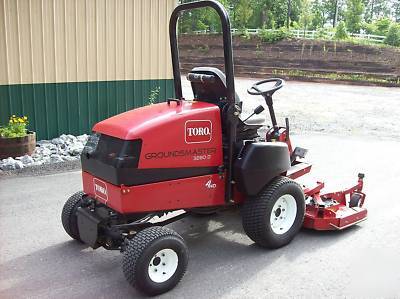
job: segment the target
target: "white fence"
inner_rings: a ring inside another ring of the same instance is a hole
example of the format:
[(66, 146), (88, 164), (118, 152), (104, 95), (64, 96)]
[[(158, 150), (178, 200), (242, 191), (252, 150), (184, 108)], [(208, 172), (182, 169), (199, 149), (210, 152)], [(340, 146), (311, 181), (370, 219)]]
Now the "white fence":
[[(313, 39), (320, 38), (321, 34), (315, 30), (307, 30), (291, 29), (290, 31), (294, 37), (298, 38)], [(349, 33), (349, 36), (360, 39), (368, 40), (379, 43), (383, 43), (385, 36), (375, 35), (360, 33), (361, 34), (353, 33)], [(251, 35), (257, 35), (262, 29), (246, 29), (247, 33)], [(195, 31), (191, 34), (213, 34), (208, 30), (203, 30), (199, 31)], [(327, 31), (325, 34), (327, 38), (332, 39), (335, 33), (331, 31)], [(244, 30), (232, 29), (232, 34), (237, 34)], [(274, 32), (279, 31), (276, 29), (267, 29), (267, 31)]]

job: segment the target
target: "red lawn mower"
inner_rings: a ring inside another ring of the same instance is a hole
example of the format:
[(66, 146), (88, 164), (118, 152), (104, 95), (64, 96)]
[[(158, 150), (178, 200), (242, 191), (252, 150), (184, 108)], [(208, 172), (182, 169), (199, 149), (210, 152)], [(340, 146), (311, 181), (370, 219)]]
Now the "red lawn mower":
[[(262, 95), (268, 108), (272, 123), (265, 136), (259, 136), (258, 131), (262, 125), (246, 123), (247, 119), (264, 111), (263, 106), (258, 106), (244, 122), (240, 119), (242, 103), (235, 91), (230, 23), (227, 12), (221, 4), (215, 1), (200, 1), (179, 5), (172, 13), (169, 26), (175, 93), (176, 97), (165, 102), (136, 109), (117, 115), (96, 124), (81, 156), (82, 165), (83, 191), (72, 195), (65, 204), (62, 213), (62, 223), (66, 231), (72, 238), (85, 243), (95, 249), (101, 246), (110, 250), (120, 250), (123, 254), (123, 271), (128, 282), (146, 294), (153, 295), (168, 291), (178, 283), (185, 273), (188, 261), (188, 250), (183, 239), (174, 231), (164, 226), (192, 213), (199, 214), (212, 213), (230, 206), (241, 206), (243, 227), (248, 237), (261, 247), (278, 248), (290, 243), (302, 226), (318, 230), (341, 230), (366, 219), (367, 211), (363, 206), (365, 199), (363, 189), (363, 174), (359, 174), (357, 185), (344, 191), (323, 194), (324, 183), (318, 182), (312, 186), (301, 185), (294, 180), (310, 172), (312, 166), (303, 161), (307, 150), (297, 147), (293, 149), (290, 141), (288, 118), (284, 127), (278, 126), (273, 107), (272, 95), (284, 85), (284, 80), (274, 78), (258, 82), (248, 89), (249, 95)], [(183, 99), (176, 32), (176, 25), (180, 12), (210, 6), (216, 10), (222, 22), (224, 50), (225, 74), (216, 68), (196, 67), (188, 75), (194, 95), (193, 101)]]

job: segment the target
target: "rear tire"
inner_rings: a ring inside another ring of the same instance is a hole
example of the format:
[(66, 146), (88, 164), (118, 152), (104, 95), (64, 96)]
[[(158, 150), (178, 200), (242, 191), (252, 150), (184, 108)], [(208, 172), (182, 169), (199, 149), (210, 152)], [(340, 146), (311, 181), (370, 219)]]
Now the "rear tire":
[(260, 192), (257, 196), (247, 199), (244, 203), (242, 210), (242, 217), (244, 229), (249, 238), (253, 240), (257, 245), (268, 248), (278, 248), (287, 244), (293, 239), (300, 229), (303, 222), (305, 211), (305, 203), (303, 189), (294, 181), (285, 177), (277, 177)]
[(72, 195), (65, 203), (62, 212), (61, 218), (64, 229), (70, 237), (78, 241), (82, 242), (79, 235), (79, 231), (77, 223), (77, 218), (76, 213), (77, 209), (82, 203), (82, 198), (84, 194), (81, 190)]
[(188, 260), (188, 249), (181, 236), (172, 230), (164, 227), (155, 226), (143, 230), (138, 233), (131, 239), (126, 241), (126, 246), (123, 255), (123, 271), (126, 278), (129, 283), (140, 291), (148, 295), (157, 295), (169, 291), (179, 283), (186, 271)]

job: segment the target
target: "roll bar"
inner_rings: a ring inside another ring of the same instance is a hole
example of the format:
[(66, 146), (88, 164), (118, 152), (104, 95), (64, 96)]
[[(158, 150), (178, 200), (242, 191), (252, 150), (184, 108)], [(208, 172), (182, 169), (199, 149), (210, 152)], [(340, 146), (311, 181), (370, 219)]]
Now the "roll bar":
[(175, 95), (178, 100), (183, 100), (178, 47), (177, 38), (177, 22), (181, 12), (198, 8), (211, 7), (217, 12), (220, 18), (222, 27), (224, 54), (225, 69), (227, 92), (227, 104), (226, 123), (228, 139), (227, 149), (225, 153), (224, 166), (226, 178), (225, 179), (225, 201), (228, 203), (233, 201), (233, 158), (238, 119), (241, 109), (240, 104), (235, 96), (234, 71), (231, 30), (229, 16), (223, 5), (216, 1), (212, 0), (204, 0), (202, 1), (192, 2), (179, 5), (174, 9), (170, 18), (169, 27), (170, 42), (175, 90)]
[(228, 103), (232, 104), (235, 103), (234, 69), (232, 47), (232, 43), (230, 23), (228, 14), (223, 5), (216, 1), (209, 0), (186, 3), (177, 6), (172, 13), (169, 24), (169, 28), (170, 42), (172, 61), (174, 81), (175, 93), (176, 98), (183, 99), (182, 90), (180, 68), (178, 44), (177, 39), (176, 25), (181, 12), (198, 8), (211, 7), (217, 12), (221, 20), (223, 37), (224, 54), (225, 70), (227, 90), (227, 97)]

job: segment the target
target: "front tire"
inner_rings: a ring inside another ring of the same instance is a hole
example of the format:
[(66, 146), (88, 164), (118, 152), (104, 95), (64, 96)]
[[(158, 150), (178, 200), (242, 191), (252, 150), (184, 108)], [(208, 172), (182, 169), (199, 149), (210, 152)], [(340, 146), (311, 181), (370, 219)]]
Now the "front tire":
[(80, 191), (72, 195), (65, 203), (62, 212), (61, 218), (64, 229), (70, 237), (78, 241), (82, 242), (79, 235), (79, 230), (78, 228), (76, 212), (79, 206), (81, 206), (84, 193)]
[(131, 239), (126, 241), (126, 246), (123, 255), (123, 271), (126, 278), (129, 283), (140, 291), (148, 295), (157, 295), (169, 291), (179, 283), (186, 271), (188, 260), (188, 249), (182, 238), (177, 233), (170, 229), (163, 227), (154, 226), (143, 230), (138, 233)]
[(293, 239), (300, 229), (303, 222), (305, 211), (305, 203), (303, 189), (294, 181), (285, 177), (277, 177), (256, 196), (246, 200), (243, 206), (242, 213), (243, 226), (246, 233), (257, 245), (268, 248), (278, 248), (287, 244)]

